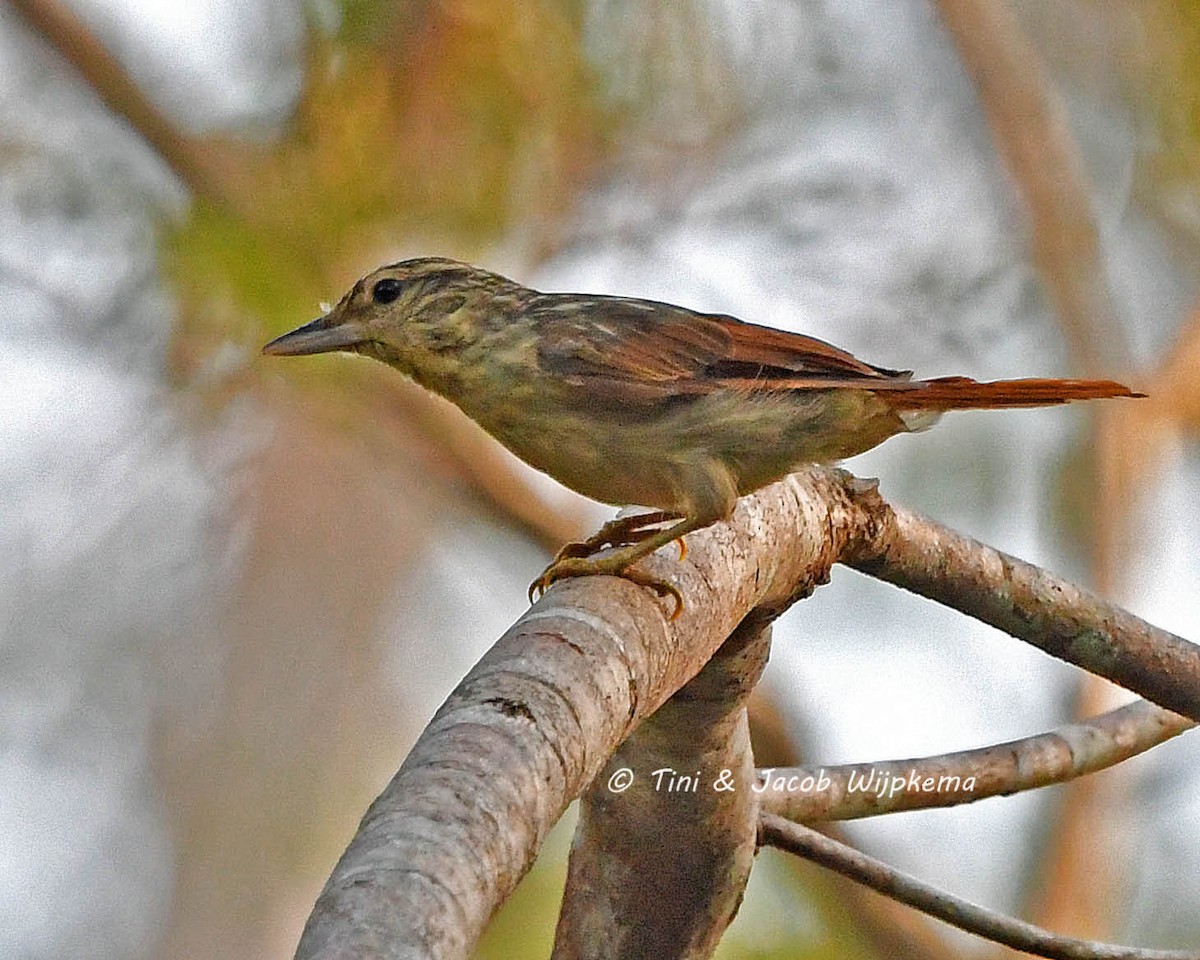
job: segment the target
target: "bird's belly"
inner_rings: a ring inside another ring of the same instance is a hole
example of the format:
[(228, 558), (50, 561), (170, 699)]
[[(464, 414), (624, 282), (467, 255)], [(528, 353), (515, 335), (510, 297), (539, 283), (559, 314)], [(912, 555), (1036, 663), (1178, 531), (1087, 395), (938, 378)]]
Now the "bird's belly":
[(516, 417), (484, 426), (523, 460), (581, 494), (615, 505), (633, 504), (688, 514), (725, 515), (735, 496), (748, 493), (785, 476), (804, 463), (833, 462), (865, 451), (906, 428), (899, 418), (866, 391), (832, 390), (783, 393), (717, 392), (669, 407), (611, 412), (561, 410), (532, 428), (532, 418)]
[(593, 418), (586, 426), (560, 421), (536, 431), (506, 431), (503, 442), (522, 460), (584, 496), (612, 505), (635, 505), (680, 512), (686, 511), (686, 491), (680, 489), (681, 469), (673, 456), (667, 454), (667, 444), (647, 444), (645, 431), (630, 430), (628, 425)]

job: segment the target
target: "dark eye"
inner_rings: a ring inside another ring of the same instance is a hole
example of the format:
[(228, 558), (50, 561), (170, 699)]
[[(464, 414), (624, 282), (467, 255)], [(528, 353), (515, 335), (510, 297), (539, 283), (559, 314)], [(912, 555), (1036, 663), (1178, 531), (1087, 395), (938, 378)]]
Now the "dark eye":
[(394, 302), (400, 295), (402, 291), (402, 285), (400, 281), (392, 278), (385, 278), (378, 281), (372, 289), (372, 298), (374, 302), (381, 304), (388, 304)]

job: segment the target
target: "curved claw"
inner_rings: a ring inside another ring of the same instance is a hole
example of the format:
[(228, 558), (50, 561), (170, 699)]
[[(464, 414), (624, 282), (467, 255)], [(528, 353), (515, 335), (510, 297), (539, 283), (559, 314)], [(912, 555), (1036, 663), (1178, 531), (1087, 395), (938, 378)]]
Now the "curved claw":
[(684, 608), (684, 601), (681, 591), (671, 583), (655, 578), (632, 569), (628, 569), (618, 574), (623, 578), (652, 590), (660, 597), (671, 596), (674, 601), (674, 608), (668, 619), (672, 622), (679, 618)]
[[(610, 571), (594, 568), (594, 562), (579, 556), (564, 556), (561, 550), (556, 557), (530, 585), (528, 593), (531, 603), (546, 592), (553, 583), (559, 580), (599, 573), (606, 573)], [(567, 544), (568, 547), (577, 545)]]
[(552, 563), (530, 584), (527, 594), (530, 605), (543, 595), (557, 578), (551, 575), (554, 567), (558, 561)]

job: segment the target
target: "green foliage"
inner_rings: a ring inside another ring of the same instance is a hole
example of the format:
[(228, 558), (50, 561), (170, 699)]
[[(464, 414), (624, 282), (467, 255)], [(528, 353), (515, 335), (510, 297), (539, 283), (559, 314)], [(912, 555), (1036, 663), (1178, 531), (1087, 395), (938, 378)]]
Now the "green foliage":
[(418, 0), (397, 3), (393, 0), (341, 0), (337, 5), (341, 14), (338, 34), (341, 41), (352, 46), (368, 46), (379, 43), (380, 35), (387, 32), (389, 26), (399, 17), (408, 18), (418, 14), (424, 4)]
[(1130, 81), (1148, 98), (1158, 121), (1158, 147), (1154, 160), (1155, 171), (1162, 178), (1194, 191), (1200, 181), (1200, 59), (1195, 55), (1200, 46), (1200, 0), (1157, 0), (1138, 8), (1145, 48), (1141, 56), (1128, 60)]
[[(324, 276), (302, 247), (298, 248), (287, 234), (279, 230), (263, 229), (223, 207), (201, 200), (194, 206), (190, 219), (181, 231), (172, 237), (169, 249), (176, 279), (189, 296), (201, 301), (228, 300), (238, 303), (251, 315), (262, 318), (293, 317), (310, 313), (323, 294), (318, 281)], [(205, 323), (202, 312), (193, 321)]]

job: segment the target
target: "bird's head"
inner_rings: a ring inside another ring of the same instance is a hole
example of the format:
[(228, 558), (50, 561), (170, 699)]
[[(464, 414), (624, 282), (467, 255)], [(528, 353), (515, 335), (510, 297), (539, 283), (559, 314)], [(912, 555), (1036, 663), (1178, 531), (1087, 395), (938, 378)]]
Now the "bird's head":
[(518, 306), (526, 289), (505, 278), (457, 261), (439, 258), (417, 258), (382, 267), (360, 279), (338, 303), (324, 315), (264, 345), (263, 354), (289, 356), (341, 351), (367, 354), (415, 375), (420, 373), (424, 359), (458, 350), (477, 341), (489, 325), (503, 318), (507, 306)]

